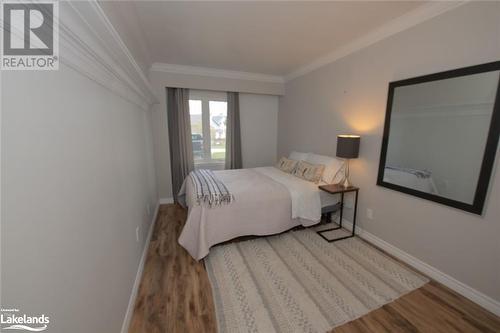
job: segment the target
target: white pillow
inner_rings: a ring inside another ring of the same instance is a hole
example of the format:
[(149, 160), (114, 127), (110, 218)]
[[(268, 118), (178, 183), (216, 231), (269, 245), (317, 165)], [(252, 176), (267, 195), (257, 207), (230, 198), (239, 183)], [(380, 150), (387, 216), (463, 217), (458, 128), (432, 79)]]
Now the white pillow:
[(337, 173), (343, 165), (343, 161), (337, 158), (309, 153), (306, 162), (314, 164), (321, 164), (325, 166), (325, 168), (322, 177), (323, 181), (329, 184), (333, 183), (337, 183), (341, 181), (344, 173), (343, 170)]
[(289, 156), (289, 159), (299, 161), (307, 161), (307, 159), (310, 154), (308, 153), (304, 153), (293, 151), (292, 151)]

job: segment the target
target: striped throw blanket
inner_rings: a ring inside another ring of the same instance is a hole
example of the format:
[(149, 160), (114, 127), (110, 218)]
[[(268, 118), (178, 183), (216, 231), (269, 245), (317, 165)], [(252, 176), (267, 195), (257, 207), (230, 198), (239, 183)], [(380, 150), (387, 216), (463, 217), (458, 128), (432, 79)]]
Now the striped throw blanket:
[(229, 191), (223, 182), (216, 177), (212, 170), (201, 169), (190, 172), (189, 176), (192, 180), (195, 188), (196, 193), (197, 203), (200, 204), (204, 202), (208, 203), (210, 207), (222, 205), (224, 203), (230, 204), (234, 199), (234, 197)]

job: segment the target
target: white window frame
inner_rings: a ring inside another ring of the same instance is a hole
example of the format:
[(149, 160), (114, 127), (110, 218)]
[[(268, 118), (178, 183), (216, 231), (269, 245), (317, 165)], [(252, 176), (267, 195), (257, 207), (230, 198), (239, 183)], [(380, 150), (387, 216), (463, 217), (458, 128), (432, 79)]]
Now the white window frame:
[(195, 160), (194, 163), (196, 168), (219, 169), (223, 169), (225, 164), (225, 159), (211, 159), (211, 143), (210, 122), (210, 114), (209, 101), (222, 101), (227, 103), (227, 93), (218, 91), (189, 90), (189, 100), (201, 100), (202, 104), (202, 131), (204, 152), (204, 156), (210, 156), (210, 158), (201, 160)]

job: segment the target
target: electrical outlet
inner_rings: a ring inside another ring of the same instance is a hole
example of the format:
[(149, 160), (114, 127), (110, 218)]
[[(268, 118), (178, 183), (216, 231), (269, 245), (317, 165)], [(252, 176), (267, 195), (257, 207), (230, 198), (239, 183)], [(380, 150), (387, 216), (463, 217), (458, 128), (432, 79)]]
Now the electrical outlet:
[(146, 206), (147, 215), (150, 216), (151, 215), (151, 211), (150, 206), (148, 203)]
[(136, 228), (136, 241), (139, 242), (139, 234), (140, 228), (138, 225)]
[(367, 208), (366, 213), (366, 215), (369, 220), (373, 220), (374, 219), (373, 210), (371, 208)]

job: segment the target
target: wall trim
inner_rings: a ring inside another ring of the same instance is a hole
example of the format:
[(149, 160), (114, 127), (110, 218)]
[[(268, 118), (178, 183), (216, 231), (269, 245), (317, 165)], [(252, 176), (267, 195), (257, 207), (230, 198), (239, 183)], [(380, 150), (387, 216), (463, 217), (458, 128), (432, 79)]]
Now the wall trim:
[(158, 202), (156, 206), (144, 246), (141, 258), (139, 264), (138, 269), (129, 300), (128, 306), (125, 315), (124, 320), (122, 324), (121, 333), (128, 333), (129, 328), (132, 317), (137, 296), (142, 278), (143, 273), (148, 251), (150, 243), (154, 228), (158, 215), (160, 203)]
[(236, 71), (221, 69), (206, 67), (190, 66), (173, 64), (163, 63), (157, 63), (152, 63), (151, 71), (164, 72), (173, 74), (194, 75), (212, 77), (255, 81), (277, 83), (285, 83), (285, 79), (281, 76), (240, 71)]
[(173, 197), (169, 197), (165, 198), (160, 198), (159, 200), (159, 204), (170, 204), (174, 203), (174, 201)]
[(148, 80), (129, 50), (97, 2), (93, 0), (81, 2), (60, 2), (59, 11), (59, 26), (60, 58), (61, 62), (108, 89), (124, 99), (137, 105), (144, 109), (148, 110), (152, 104), (159, 103)]
[(398, 33), (460, 6), (469, 2), (469, 0), (465, 1), (454, 1), (432, 2), (423, 5), (386, 23), (378, 28), (361, 37), (356, 39), (349, 43), (330, 53), (315, 60), (310, 63), (300, 67), (284, 76), (286, 81), (290, 81), (313, 71), (317, 69), (340, 59)]
[[(500, 316), (500, 302), (471, 287), (447, 274), (430, 265), (411, 255), (356, 225), (356, 235), (379, 248), (385, 251), (389, 254), (402, 261), (434, 280), (442, 284), (496, 315)], [(342, 218), (343, 223), (348, 230), (352, 230), (352, 222)]]

